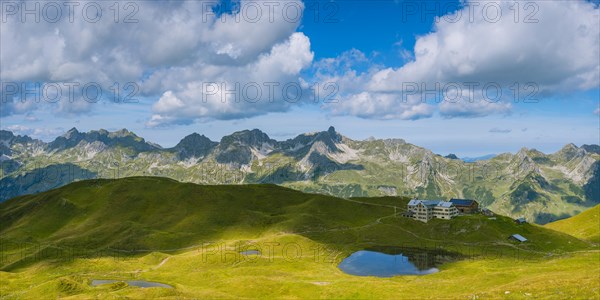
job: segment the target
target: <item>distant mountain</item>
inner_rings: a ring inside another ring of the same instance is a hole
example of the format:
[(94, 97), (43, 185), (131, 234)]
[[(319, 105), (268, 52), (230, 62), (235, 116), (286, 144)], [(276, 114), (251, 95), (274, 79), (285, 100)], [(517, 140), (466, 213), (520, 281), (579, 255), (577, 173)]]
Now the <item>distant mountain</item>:
[(257, 129), (235, 132), (230, 135), (223, 137), (216, 148), (216, 162), (226, 164), (233, 163), (239, 166), (250, 163), (252, 159), (259, 158), (268, 154), (273, 151), (278, 144), (278, 142), (269, 138), (267, 134)]
[(41, 141), (32, 139), (32, 138), (27, 136), (15, 135), (10, 131), (0, 130), (0, 156), (8, 157), (8, 156), (12, 155), (12, 150), (14, 147), (19, 148), (26, 148), (30, 146), (39, 146), (44, 144)]
[(148, 151), (159, 149), (156, 145), (146, 142), (143, 138), (139, 137), (126, 129), (122, 129), (118, 131), (112, 132), (103, 129), (96, 131), (92, 131), (85, 133), (79, 132), (76, 128), (72, 128), (66, 133), (48, 144), (47, 149), (51, 151), (54, 150), (63, 150), (76, 147), (83, 143), (84, 144), (101, 144), (108, 147), (118, 147), (129, 148), (137, 152)]
[(194, 133), (187, 136), (178, 143), (172, 150), (177, 153), (179, 159), (182, 160), (193, 158), (201, 159), (208, 155), (219, 143), (212, 141), (203, 135), (201, 135)]
[(465, 162), (473, 162), (477, 161), (486, 160), (490, 159), (496, 156), (496, 154), (489, 154), (485, 155), (476, 157), (464, 157), (460, 159), (464, 161)]
[(482, 206), (512, 217), (523, 216), (540, 224), (573, 215), (600, 202), (600, 155), (596, 150), (598, 145), (567, 145), (555, 153), (546, 154), (534, 149), (523, 148), (514, 154), (506, 153), (470, 159), (456, 159), (455, 154), (444, 157), (400, 139), (370, 139), (360, 141), (349, 139), (331, 127), (324, 131), (302, 134), (284, 141), (276, 141), (258, 129), (240, 131), (224, 136), (218, 143), (198, 133), (187, 135), (173, 148), (164, 149), (124, 129), (113, 132), (103, 130), (80, 132), (74, 128), (48, 144), (25, 136), (16, 136), (8, 131), (0, 132), (2, 172), (0, 179), (0, 201), (19, 195), (36, 193), (82, 179), (139, 176), (162, 176), (185, 182), (210, 184), (274, 183), (307, 192), (327, 194), (343, 197), (393, 195), (436, 199), (461, 198), (477, 199)]
[(459, 159), (455, 154), (451, 153), (445, 156), (443, 157), (450, 159)]
[(600, 145), (589, 145), (585, 144), (580, 147), (590, 153), (593, 153), (600, 154)]

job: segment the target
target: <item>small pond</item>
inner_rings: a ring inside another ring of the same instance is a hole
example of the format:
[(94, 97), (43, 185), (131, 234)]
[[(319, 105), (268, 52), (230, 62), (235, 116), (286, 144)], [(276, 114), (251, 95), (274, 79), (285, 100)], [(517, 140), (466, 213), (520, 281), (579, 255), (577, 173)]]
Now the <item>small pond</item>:
[(412, 248), (390, 247), (380, 247), (378, 248), (368, 249), (355, 252), (341, 262), (338, 267), (345, 273), (358, 276), (366, 276), (389, 277), (400, 275), (425, 275), (439, 272), (438, 266), (446, 262), (455, 260), (459, 256), (452, 253), (439, 250), (431, 250)]
[(91, 286), (96, 286), (105, 284), (109, 284), (117, 282), (125, 282), (130, 286), (134, 286), (143, 288), (158, 287), (168, 288), (172, 288), (174, 287), (166, 284), (156, 282), (152, 282), (141, 280), (97, 280), (95, 279), (91, 281)]

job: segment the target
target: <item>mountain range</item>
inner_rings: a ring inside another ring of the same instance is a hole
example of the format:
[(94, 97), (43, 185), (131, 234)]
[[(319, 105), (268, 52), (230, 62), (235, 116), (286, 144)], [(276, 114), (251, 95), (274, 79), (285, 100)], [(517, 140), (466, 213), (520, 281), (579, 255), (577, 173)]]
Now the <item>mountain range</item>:
[(555, 153), (546, 154), (534, 149), (522, 148), (516, 153), (506, 153), (465, 161), (453, 155), (443, 156), (400, 139), (382, 139), (354, 140), (342, 135), (332, 127), (325, 131), (302, 134), (284, 141), (277, 141), (258, 129), (239, 131), (226, 136), (217, 142), (197, 133), (186, 136), (173, 148), (164, 148), (148, 141), (125, 129), (113, 132), (102, 129), (82, 133), (74, 128), (48, 143), (4, 130), (0, 131), (0, 202), (21, 195), (41, 192), (83, 179), (140, 176), (158, 176), (171, 178), (179, 181), (207, 184), (273, 183), (306, 192), (328, 194), (340, 197), (374, 196), (391, 195), (434, 199), (469, 198), (478, 200), (482, 206), (512, 217), (524, 217), (533, 222), (544, 223), (574, 215), (600, 202), (600, 146), (568, 144)]

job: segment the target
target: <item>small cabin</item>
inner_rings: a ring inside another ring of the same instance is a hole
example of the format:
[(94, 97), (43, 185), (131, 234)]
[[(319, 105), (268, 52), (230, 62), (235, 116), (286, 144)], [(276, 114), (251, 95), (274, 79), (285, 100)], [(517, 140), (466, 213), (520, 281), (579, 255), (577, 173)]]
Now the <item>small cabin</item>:
[(510, 236), (509, 239), (512, 240), (520, 242), (526, 242), (527, 240), (526, 238), (519, 234), (514, 234)]
[(482, 208), (480, 211), (481, 214), (489, 217), (493, 217), (494, 215), (493, 211), (490, 211), (492, 210), (486, 208)]
[(453, 198), (448, 202), (450, 202), (457, 208), (460, 213), (465, 214), (470, 214), (475, 213), (479, 210), (478, 203), (477, 201), (469, 199), (457, 199)]
[(527, 223), (526, 219), (524, 217), (520, 217), (520, 218), (515, 219), (515, 223), (519, 224), (523, 224)]

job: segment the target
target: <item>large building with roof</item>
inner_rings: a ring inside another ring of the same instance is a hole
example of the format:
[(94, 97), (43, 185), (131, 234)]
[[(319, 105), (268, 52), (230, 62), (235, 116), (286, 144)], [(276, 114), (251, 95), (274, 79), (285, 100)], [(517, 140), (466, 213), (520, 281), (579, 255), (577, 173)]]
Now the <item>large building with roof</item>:
[(475, 213), (479, 211), (478, 203), (477, 201), (469, 199), (459, 199), (453, 198), (449, 201), (458, 209), (460, 213), (467, 214)]
[(458, 215), (459, 211), (451, 202), (440, 200), (420, 200), (414, 199), (408, 202), (407, 210), (412, 218), (421, 221), (426, 222), (433, 218), (450, 219)]

